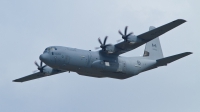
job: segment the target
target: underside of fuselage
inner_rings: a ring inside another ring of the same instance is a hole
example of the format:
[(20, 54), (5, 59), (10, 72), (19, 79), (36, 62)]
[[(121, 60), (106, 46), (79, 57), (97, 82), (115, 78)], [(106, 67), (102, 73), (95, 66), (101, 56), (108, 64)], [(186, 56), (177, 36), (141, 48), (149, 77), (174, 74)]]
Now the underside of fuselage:
[(99, 72), (95, 72), (91, 73), (85, 72), (76, 72), (80, 75), (87, 76), (99, 78), (107, 78), (105, 77), (109, 78), (122, 79), (124, 79), (129, 78), (135, 75), (128, 75), (124, 73), (118, 72), (109, 72), (101, 71)]

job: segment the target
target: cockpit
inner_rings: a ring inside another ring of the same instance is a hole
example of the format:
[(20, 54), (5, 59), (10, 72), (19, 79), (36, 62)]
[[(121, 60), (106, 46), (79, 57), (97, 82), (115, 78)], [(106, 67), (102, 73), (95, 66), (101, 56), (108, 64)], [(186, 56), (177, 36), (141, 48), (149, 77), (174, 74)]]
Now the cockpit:
[(47, 47), (43, 53), (47, 53), (52, 52), (58, 49), (55, 47), (48, 47), (48, 49)]

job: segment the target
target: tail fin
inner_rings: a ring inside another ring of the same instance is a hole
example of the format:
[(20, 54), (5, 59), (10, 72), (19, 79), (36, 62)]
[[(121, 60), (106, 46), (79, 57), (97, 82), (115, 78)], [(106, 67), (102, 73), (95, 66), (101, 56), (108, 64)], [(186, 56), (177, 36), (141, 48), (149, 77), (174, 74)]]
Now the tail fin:
[[(161, 45), (159, 39), (159, 37), (156, 38), (152, 40), (147, 43), (146, 42), (145, 50), (143, 55), (144, 57), (148, 57), (150, 59), (154, 59), (155, 60), (163, 58), (163, 55)], [(150, 25), (149, 30), (152, 30), (156, 28), (152, 26), (151, 26)]]

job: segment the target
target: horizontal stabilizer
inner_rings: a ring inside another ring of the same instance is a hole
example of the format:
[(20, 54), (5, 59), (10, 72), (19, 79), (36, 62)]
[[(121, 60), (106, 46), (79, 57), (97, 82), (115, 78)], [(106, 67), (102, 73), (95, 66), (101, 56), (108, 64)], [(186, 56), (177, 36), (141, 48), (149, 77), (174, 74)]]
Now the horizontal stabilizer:
[(189, 55), (193, 53), (189, 52), (186, 52), (184, 53), (183, 53), (171, 56), (165, 58), (159, 59), (157, 61), (157, 66), (163, 66), (167, 65), (167, 64), (175, 61), (179, 59)]

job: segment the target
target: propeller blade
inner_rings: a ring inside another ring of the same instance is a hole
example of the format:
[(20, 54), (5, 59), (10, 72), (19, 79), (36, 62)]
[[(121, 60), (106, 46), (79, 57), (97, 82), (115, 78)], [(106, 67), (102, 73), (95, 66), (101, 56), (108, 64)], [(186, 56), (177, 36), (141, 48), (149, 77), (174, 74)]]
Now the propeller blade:
[(36, 61), (34, 62), (37, 67), (39, 68), (39, 66), (37, 62)]
[(134, 33), (132, 32), (128, 34), (127, 37), (128, 37)]
[(120, 30), (118, 31), (121, 36), (123, 36), (122, 32)]
[(101, 45), (102, 45), (101, 39), (99, 37), (98, 40)]
[(95, 47), (95, 51), (96, 50), (100, 49), (100, 47)]
[(100, 47), (95, 47), (96, 50), (100, 48), (102, 48), (103, 51), (105, 51), (107, 46), (110, 46), (112, 44), (106, 44), (108, 37), (109, 36), (105, 36), (103, 43), (102, 42), (100, 38), (98, 38), (99, 43), (101, 44)]
[(117, 40), (117, 42), (119, 42), (123, 40), (124, 39), (121, 39)]
[[(122, 34), (122, 32), (120, 30), (118, 31), (119, 33), (126, 42), (128, 38), (128, 37), (134, 33), (132, 32), (131, 32), (128, 34), (127, 35), (128, 26), (126, 26), (124, 32), (124, 34)], [(122, 40), (117, 40), (117, 42), (120, 42)]]
[(40, 67), (42, 67), (42, 63), (43, 64), (41, 60), (40, 65)]
[(42, 74), (44, 67), (48, 66), (46, 65), (42, 66), (43, 62), (41, 60), (40, 65), (39, 67), (39, 65), (35, 60), (35, 64), (38, 68), (39, 69), (32, 72), (35, 73), (39, 70)]
[(43, 65), (45, 66), (41, 67), (42, 69), (46, 67), (48, 65)]
[(128, 26), (125, 27), (124, 35), (128, 34), (127, 33)]
[(106, 45), (106, 43), (108, 36), (106, 36), (104, 40), (104, 43), (102, 44)]
[(105, 47), (113, 45), (111, 44), (106, 44)]
[(38, 71), (38, 70), (34, 70), (33, 73), (39, 72)]

